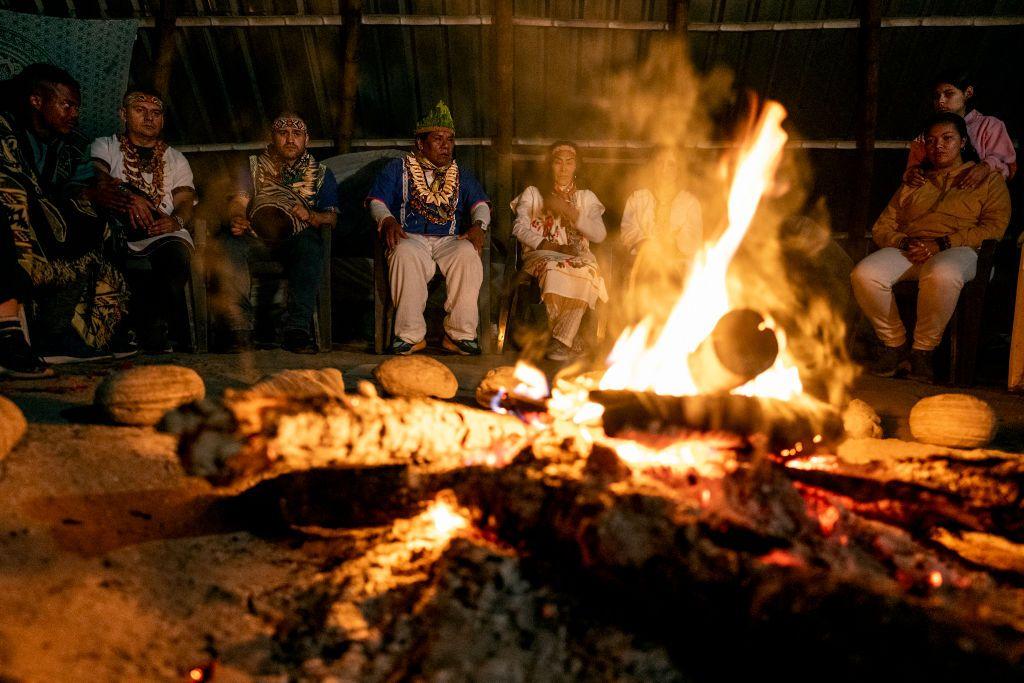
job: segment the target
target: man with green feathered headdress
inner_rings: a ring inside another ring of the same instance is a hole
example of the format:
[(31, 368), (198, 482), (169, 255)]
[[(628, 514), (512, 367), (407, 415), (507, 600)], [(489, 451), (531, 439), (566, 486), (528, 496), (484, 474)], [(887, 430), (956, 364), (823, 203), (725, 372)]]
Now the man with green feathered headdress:
[(489, 200), (475, 177), (454, 160), (455, 130), (451, 113), (444, 102), (438, 102), (432, 111), (418, 123), (414, 130), (414, 150), (384, 167), (372, 187), (366, 201), (382, 239), (386, 240), (392, 298), (396, 307), (393, 354), (407, 355), (425, 348), (426, 326), (423, 315), (428, 295), (427, 286), (438, 266), (446, 280), (447, 290), (444, 349), (463, 355), (477, 355), (481, 352), (477, 339), (479, 290), (483, 282), (483, 267), (480, 255), (490, 220)]

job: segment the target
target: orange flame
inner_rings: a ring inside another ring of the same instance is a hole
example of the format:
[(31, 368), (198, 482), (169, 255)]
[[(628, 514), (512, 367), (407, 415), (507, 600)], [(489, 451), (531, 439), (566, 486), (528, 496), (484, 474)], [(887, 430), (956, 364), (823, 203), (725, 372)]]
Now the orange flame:
[[(728, 226), (718, 241), (705, 247), (696, 260), (680, 297), (657, 340), (651, 341), (653, 320), (647, 319), (623, 332), (609, 357), (609, 367), (600, 382), (601, 389), (629, 389), (669, 395), (687, 395), (699, 392), (685, 360), (712, 331), (720, 318), (732, 308), (727, 287), (727, 269), (747, 233), (761, 198), (772, 183), (787, 137), (781, 126), (787, 112), (778, 102), (767, 101), (750, 139), (743, 147), (728, 199)], [(746, 385), (734, 391), (741, 394), (791, 400), (803, 392), (798, 373), (785, 350), (785, 336), (776, 328), (780, 351), (776, 364)]]

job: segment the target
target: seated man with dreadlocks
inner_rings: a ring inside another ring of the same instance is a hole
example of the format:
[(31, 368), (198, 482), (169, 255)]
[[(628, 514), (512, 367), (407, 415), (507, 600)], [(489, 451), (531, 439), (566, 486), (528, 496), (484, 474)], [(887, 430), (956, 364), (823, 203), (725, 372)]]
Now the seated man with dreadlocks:
[[(107, 185), (94, 183), (94, 170), (75, 131), (81, 103), (80, 86), (68, 72), (48, 64), (31, 64), (5, 86), (0, 122), (0, 374), (25, 377), (52, 375), (41, 356), (51, 363), (106, 357), (115, 331), (122, 318), (126, 289), (123, 278), (103, 254), (106, 223), (97, 212), (96, 205), (113, 206), (119, 201)], [(32, 326), (33, 349), (22, 326), (23, 306), (31, 300), (38, 312)]]
[(442, 101), (415, 129), (415, 150), (402, 158), (395, 159), (382, 169), (365, 201), (378, 227), (380, 238), (386, 240), (391, 293), (396, 309), (392, 354), (406, 355), (425, 349), (426, 324), (423, 316), (428, 297), (428, 284), (439, 266), (446, 282), (444, 349), (462, 355), (479, 355), (481, 350), (477, 340), (479, 290), (483, 282), (483, 265), (480, 254), (484, 245), (484, 235), (491, 217), (488, 199), (476, 179), (454, 160), (455, 134), (451, 112)]
[(257, 342), (264, 346), (275, 346), (276, 334), (273, 324), (264, 313), (276, 293), (275, 289), (259, 288), (259, 310), (254, 310), (250, 299), (251, 277), (249, 264), (255, 260), (275, 259), (283, 264), (287, 283), (286, 315), (281, 336), (283, 348), (296, 353), (316, 353), (312, 333), (312, 318), (323, 271), (324, 242), (318, 227), (335, 225), (337, 218), (337, 182), (332, 172), (307, 151), (309, 136), (305, 121), (295, 113), (286, 112), (274, 120), (271, 129), (272, 142), (261, 154), (252, 156), (240, 182), (240, 190), (229, 202), (229, 232), (221, 238), (230, 271), (226, 284), (230, 298), (227, 314), (231, 335), (222, 348), (230, 353), (250, 348), (253, 330), (257, 330)]

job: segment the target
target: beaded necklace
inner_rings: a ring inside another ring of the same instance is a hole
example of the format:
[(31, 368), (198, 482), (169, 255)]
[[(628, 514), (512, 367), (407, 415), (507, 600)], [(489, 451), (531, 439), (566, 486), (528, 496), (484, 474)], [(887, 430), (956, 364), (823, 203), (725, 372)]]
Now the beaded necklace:
[[(123, 180), (138, 189), (150, 199), (158, 207), (163, 198), (164, 156), (167, 146), (161, 139), (151, 149), (152, 155), (140, 153), (141, 148), (131, 142), (126, 134), (117, 134), (123, 159), (124, 173)], [(146, 180), (143, 174), (151, 174), (151, 181)]]

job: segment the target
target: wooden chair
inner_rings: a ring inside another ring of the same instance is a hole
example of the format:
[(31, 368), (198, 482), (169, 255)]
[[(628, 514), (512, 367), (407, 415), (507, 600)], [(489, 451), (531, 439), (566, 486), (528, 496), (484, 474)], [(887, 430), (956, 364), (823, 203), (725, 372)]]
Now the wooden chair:
[[(324, 247), (322, 266), (324, 271), (317, 297), (317, 306), (314, 311), (313, 320), (315, 342), (319, 352), (328, 352), (332, 348), (331, 269), (332, 228), (328, 226), (320, 226)], [(284, 275), (284, 268), (278, 261), (255, 261), (251, 266), (252, 278), (271, 277), (281, 279)], [(194, 237), (196, 241), (197, 254), (204, 254), (208, 239), (206, 221), (196, 221), (194, 225)], [(202, 279), (202, 312), (197, 314), (197, 318), (203, 320), (203, 351), (208, 346), (205, 339), (209, 313), (206, 309), (206, 300), (205, 279)]]
[[(496, 348), (498, 354), (502, 353), (518, 321), (523, 318), (520, 310), (522, 302), (540, 302), (540, 291), (536, 278), (525, 272), (520, 267), (523, 260), (521, 244), (514, 237), (510, 237), (512, 244), (507, 251), (504, 277), (505, 279), (498, 322)], [(605, 339), (607, 328), (607, 307), (599, 302), (595, 311), (596, 317), (595, 341), (599, 344)]]
[[(995, 254), (998, 240), (986, 240), (979, 249), (976, 276), (971, 281), (966, 283), (961, 291), (954, 314), (946, 329), (942, 346), (948, 345), (949, 370), (948, 381), (955, 386), (970, 386), (974, 383), (986, 295), (992, 275)], [(900, 311), (916, 311), (917, 281), (908, 281), (895, 284), (893, 290), (902, 303)]]
[(510, 237), (511, 244), (507, 251), (504, 275), (504, 284), (497, 330), (496, 349), (498, 354), (503, 353), (506, 344), (513, 331), (514, 326), (521, 318), (520, 304), (524, 301), (530, 301), (539, 297), (539, 289), (536, 297), (532, 296), (537, 288), (535, 279), (529, 274), (521, 270), (522, 256), (521, 244), (514, 237)]
[[(394, 303), (391, 298), (388, 266), (385, 240), (378, 235), (374, 243), (373, 274), (374, 309), (374, 353), (379, 354), (387, 353), (392, 343), (395, 309)], [(491, 335), (490, 276), (491, 230), (487, 230), (481, 257), (483, 265), (483, 282), (478, 299), (479, 323), (479, 339), (483, 353), (490, 353), (494, 350)], [(428, 284), (429, 292), (444, 283), (444, 278), (437, 267), (434, 276)]]
[[(190, 277), (185, 286), (184, 305), (188, 330), (189, 350), (194, 353), (205, 353), (208, 349), (208, 333), (206, 293), (203, 258), (204, 254), (206, 226), (205, 221), (197, 220), (193, 222), (195, 249), (190, 260)], [(134, 272), (151, 272), (151, 267), (147, 259), (128, 259), (125, 263), (125, 269)]]

